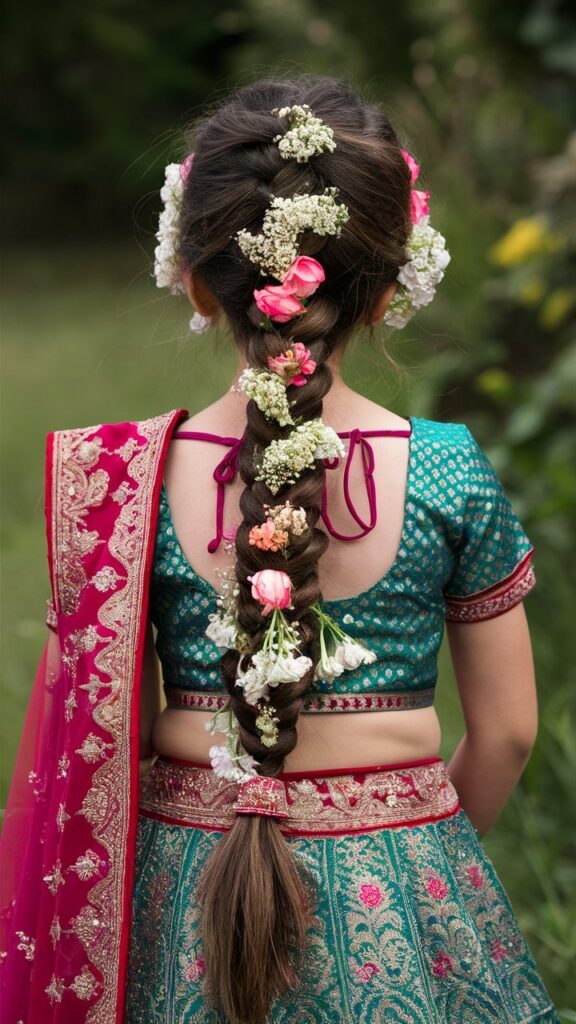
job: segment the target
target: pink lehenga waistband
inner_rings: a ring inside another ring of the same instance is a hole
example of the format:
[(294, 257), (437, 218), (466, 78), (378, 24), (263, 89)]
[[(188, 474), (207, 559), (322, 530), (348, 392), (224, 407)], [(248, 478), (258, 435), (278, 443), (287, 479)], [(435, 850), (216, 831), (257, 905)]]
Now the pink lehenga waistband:
[[(348, 694), (323, 692), (311, 694), (304, 698), (302, 713), (327, 712), (397, 711), (431, 706), (434, 702), (435, 688), (428, 689), (366, 693), (352, 693)], [(164, 689), (168, 707), (193, 710), (216, 710), (222, 708), (228, 698), (228, 693), (217, 691), (196, 691), (165, 684)]]
[[(457, 793), (448, 775), (447, 767), (441, 758), (428, 758), (423, 760), (392, 765), (368, 766), (311, 771), (281, 772), (276, 778), (285, 784), (281, 800), (286, 817), (277, 820), (282, 832), (288, 836), (331, 836), (352, 834), (405, 825), (412, 826), (442, 819), (456, 813), (460, 807)], [(139, 804), (140, 813), (167, 823), (225, 832), (232, 827), (236, 819), (235, 801), (239, 795), (239, 784), (217, 776), (210, 765), (161, 756), (157, 757), (142, 786)]]

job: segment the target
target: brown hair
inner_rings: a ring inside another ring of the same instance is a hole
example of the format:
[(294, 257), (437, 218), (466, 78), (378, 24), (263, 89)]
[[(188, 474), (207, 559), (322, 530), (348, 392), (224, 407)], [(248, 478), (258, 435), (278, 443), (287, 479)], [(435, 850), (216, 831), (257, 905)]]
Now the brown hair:
[[(285, 352), (289, 340), (304, 342), (318, 366), (304, 387), (289, 387), (289, 399), (295, 399), (292, 415), (306, 420), (319, 417), (333, 377), (325, 359), (368, 317), (385, 287), (395, 281), (399, 267), (407, 261), (406, 245), (410, 228), (410, 178), (398, 139), (380, 105), (363, 101), (343, 78), (305, 75), (258, 81), (240, 89), (201, 118), (187, 136), (188, 152), (195, 151), (194, 163), (185, 186), (181, 218), (180, 253), (187, 270), (197, 272), (218, 300), (249, 366), (267, 368), (267, 356)], [(275, 999), (296, 986), (295, 960), (306, 947), (306, 931), (313, 923), (310, 888), (276, 819), (243, 814), (214, 847), (203, 870), (199, 888), (207, 999), (233, 1024), (264, 1024)], [(321, 599), (317, 572), (318, 560), (328, 544), (328, 534), (317, 528), (325, 469), (321, 462), (275, 496), (257, 476), (261, 451), (274, 439), (289, 436), (290, 430), (267, 418), (251, 399), (247, 404), (247, 430), (238, 465), (245, 486), (240, 503), (243, 519), (235, 537), (239, 627), (252, 638), (251, 654), (260, 647), (267, 624), (260, 605), (253, 599), (247, 577), (262, 568), (282, 569), (291, 577), (293, 607), (285, 613), (299, 624), (300, 653), (318, 661), (318, 621), (310, 606)], [(266, 332), (252, 295), (262, 285), (261, 269), (243, 255), (234, 237), (241, 227), (258, 234), (272, 197), (322, 193), (327, 186), (338, 186), (337, 201), (345, 203), (350, 215), (339, 237), (303, 233), (299, 238), (298, 254), (320, 257), (327, 279), (310, 299), (305, 314)], [(302, 679), (275, 687), (272, 702), (279, 721), (279, 740), (273, 748), (262, 745), (255, 723), (258, 711), (235, 685), (239, 652), (229, 649), (221, 659), (221, 669), (244, 749), (258, 761), (260, 775), (276, 777), (297, 742), (297, 718), (314, 673), (311, 668)], [(301, 163), (283, 158), (273, 137), (284, 129), (272, 109), (304, 103), (333, 130), (337, 148)], [(266, 518), (263, 505), (287, 501), (306, 510), (309, 529), (290, 543), (289, 558), (248, 544), (249, 530)]]

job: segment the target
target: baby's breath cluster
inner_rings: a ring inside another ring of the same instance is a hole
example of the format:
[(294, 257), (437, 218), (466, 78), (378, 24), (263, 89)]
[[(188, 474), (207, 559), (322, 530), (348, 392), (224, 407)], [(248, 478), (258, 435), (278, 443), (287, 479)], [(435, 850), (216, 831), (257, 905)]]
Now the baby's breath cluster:
[(249, 399), (253, 399), (260, 410), (269, 418), (276, 420), (280, 426), (293, 425), (294, 421), (290, 412), (290, 403), (287, 396), (286, 384), (277, 373), (257, 368), (247, 368), (242, 371), (238, 381), (238, 390), (243, 391)]
[(285, 134), (280, 134), (274, 137), (274, 142), (278, 142), (278, 149), (284, 159), (295, 159), (298, 163), (306, 162), (310, 157), (327, 150), (332, 152), (336, 147), (333, 130), (319, 118), (312, 113), (308, 104), (280, 108), (273, 108), (272, 113), (277, 114), (279, 118), (287, 118), (289, 127)]
[(330, 186), (321, 194), (297, 194), (292, 197), (274, 197), (265, 214), (261, 232), (255, 235), (243, 228), (235, 236), (244, 255), (261, 268), (264, 273), (281, 281), (298, 255), (298, 235), (309, 229), (320, 235), (340, 235), (342, 227), (350, 218), (346, 205), (336, 202), (337, 186)]
[(284, 485), (294, 483), (301, 473), (312, 468), (317, 459), (331, 459), (344, 456), (345, 452), (344, 445), (336, 432), (317, 418), (298, 425), (291, 433), (289, 437), (284, 439), (274, 439), (264, 451), (257, 480), (264, 481), (271, 492), (275, 495)]
[(445, 240), (441, 233), (430, 225), (428, 216), (424, 216), (413, 225), (408, 245), (410, 260), (400, 268), (397, 277), (400, 284), (388, 306), (384, 318), (385, 323), (392, 327), (403, 328), (419, 309), (427, 305), (433, 300), (437, 286), (444, 276), (444, 271), (450, 260)]

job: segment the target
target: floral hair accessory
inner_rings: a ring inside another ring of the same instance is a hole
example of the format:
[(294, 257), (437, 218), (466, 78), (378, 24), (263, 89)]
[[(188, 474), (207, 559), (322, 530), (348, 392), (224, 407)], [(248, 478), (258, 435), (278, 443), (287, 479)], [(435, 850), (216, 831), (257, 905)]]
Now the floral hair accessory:
[(276, 373), (258, 368), (248, 367), (241, 372), (236, 389), (244, 392), (248, 398), (254, 400), (259, 409), (269, 418), (273, 418), (282, 426), (295, 424), (290, 412), (290, 404), (287, 397), (286, 386), (282, 380)]
[[(417, 223), (421, 218), (429, 213), (429, 208), (428, 204), (430, 197), (430, 191), (421, 191), (411, 188), (411, 215), (412, 223)], [(415, 183), (420, 173), (420, 166), (410, 154), (405, 150), (400, 150), (409, 168), (412, 187)]]
[(247, 577), (248, 581), (252, 583), (251, 591), (253, 598), (263, 605), (262, 614), (267, 615), (274, 609), (282, 609), (290, 606), (292, 584), (289, 576), (281, 570), (264, 569), (257, 572), (252, 576)]
[(320, 194), (298, 194), (291, 197), (274, 197), (265, 214), (261, 232), (255, 235), (244, 229), (238, 231), (235, 237), (244, 255), (261, 268), (264, 273), (281, 281), (298, 257), (297, 245), (298, 235), (309, 229), (320, 235), (340, 235), (342, 227), (350, 218), (346, 205), (336, 202), (337, 187), (333, 185)]
[(267, 286), (263, 289), (254, 291), (254, 297), (258, 308), (273, 320), (280, 322), (285, 322), (306, 311), (306, 305), (300, 300), (310, 297), (325, 279), (325, 273), (320, 263), (312, 258), (305, 256), (298, 256), (291, 265), (285, 275), (280, 286)]
[(158, 243), (155, 249), (155, 257), (154, 274), (157, 286), (169, 288), (172, 295), (186, 294), (186, 289), (181, 277), (181, 271), (178, 253), (179, 221), (185, 179), (182, 174), (182, 165), (173, 162), (165, 167), (165, 182), (159, 194), (165, 205), (160, 214), (158, 229), (156, 236)]
[(264, 450), (257, 480), (265, 482), (272, 494), (277, 494), (281, 487), (295, 482), (302, 472), (314, 468), (314, 464), (317, 459), (333, 459), (344, 456), (345, 450), (343, 443), (334, 430), (325, 424), (319, 418), (301, 423), (294, 428), (287, 439), (274, 439)]
[(279, 734), (277, 726), (279, 719), (274, 714), (275, 708), (269, 703), (265, 703), (260, 709), (259, 714), (255, 721), (256, 726), (260, 734), (260, 738), (263, 745), (268, 747), (275, 746), (278, 741)]
[(372, 664), (376, 659), (376, 654), (366, 648), (353, 638), (346, 634), (334, 620), (326, 614), (318, 603), (311, 606), (319, 621), (320, 627), (320, 643), (321, 657), (315, 668), (314, 678), (331, 682), (346, 670), (354, 670), (362, 664)]
[(288, 120), (289, 127), (287, 131), (274, 137), (273, 141), (278, 143), (278, 148), (283, 158), (288, 159), (294, 159), (298, 162), (306, 162), (310, 157), (326, 151), (333, 151), (336, 147), (333, 130), (324, 122), (312, 113), (308, 103), (289, 107), (274, 108), (271, 112), (280, 118), (284, 118)]
[[(397, 277), (399, 285), (388, 306), (383, 318), (384, 322), (390, 326), (399, 328), (404, 327), (415, 314), (417, 310), (427, 305), (433, 300), (437, 286), (444, 276), (444, 271), (451, 258), (446, 246), (445, 238), (429, 224), (428, 208), (429, 192), (411, 189), (411, 209), (412, 229), (408, 244), (410, 260), (400, 268)], [(417, 163), (406, 150), (401, 150), (402, 154), (409, 167), (412, 186), (417, 179), (420, 169)]]
[(290, 384), (298, 387), (306, 384), (306, 377), (314, 372), (317, 363), (310, 358), (310, 351), (301, 342), (296, 342), (284, 353), (277, 356), (268, 356), (267, 361), (270, 369), (281, 376), (286, 385)]
[(260, 525), (252, 527), (249, 533), (249, 543), (262, 550), (281, 551), (285, 556), (290, 540), (290, 535), (299, 536), (307, 529), (306, 511), (302, 508), (294, 508), (288, 500), (282, 505), (272, 507), (265, 505), (264, 507), (268, 514), (266, 521)]

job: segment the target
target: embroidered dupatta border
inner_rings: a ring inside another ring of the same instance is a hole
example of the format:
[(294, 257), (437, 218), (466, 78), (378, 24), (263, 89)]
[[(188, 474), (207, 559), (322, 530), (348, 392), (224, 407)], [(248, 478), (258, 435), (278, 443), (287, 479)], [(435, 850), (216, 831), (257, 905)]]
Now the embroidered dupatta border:
[[(47, 438), (46, 503), (49, 567), (62, 654), (70, 685), (65, 704), (67, 720), (72, 721), (79, 703), (83, 705), (78, 727), (71, 724), (68, 752), (83, 758), (76, 778), (72, 762), (70, 779), (90, 778), (78, 809), (69, 806), (59, 827), (58, 851), (65, 855), (67, 833), (89, 828), (93, 846), (73, 865), (57, 859), (53, 872), (44, 879), (57, 897), (67, 871), (75, 870), (78, 882), (88, 883), (83, 898), (76, 896), (80, 909), (62, 931), (79, 939), (88, 961), (80, 972), (84, 984), (66, 986), (78, 996), (73, 1011), (76, 1024), (121, 1024), (132, 911), (133, 857), (138, 810), (139, 772), (138, 754), (141, 674), (148, 603), (148, 584), (154, 548), (154, 510), (158, 509), (163, 467), (172, 431), (189, 413), (181, 408), (144, 421), (51, 432)], [(46, 991), (51, 1004), (62, 999), (64, 983), (55, 975)], [(65, 747), (62, 761), (65, 778), (71, 763)], [(53, 922), (59, 939), (62, 925), (56, 913)], [(95, 869), (108, 861), (108, 871)], [(111, 477), (117, 490), (110, 494)]]

